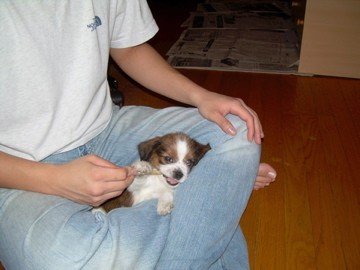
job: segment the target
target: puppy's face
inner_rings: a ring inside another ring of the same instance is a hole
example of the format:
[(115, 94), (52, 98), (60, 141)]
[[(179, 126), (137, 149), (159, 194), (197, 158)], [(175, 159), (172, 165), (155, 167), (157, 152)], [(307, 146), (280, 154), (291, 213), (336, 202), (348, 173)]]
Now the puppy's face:
[(205, 153), (211, 149), (209, 144), (205, 145), (199, 143), (183, 133), (172, 133), (160, 137), (156, 137), (140, 144), (138, 148), (141, 160), (149, 162), (152, 166), (160, 171), (163, 175), (166, 181), (170, 186), (175, 187), (186, 180), (190, 171), (199, 161), (205, 154)]

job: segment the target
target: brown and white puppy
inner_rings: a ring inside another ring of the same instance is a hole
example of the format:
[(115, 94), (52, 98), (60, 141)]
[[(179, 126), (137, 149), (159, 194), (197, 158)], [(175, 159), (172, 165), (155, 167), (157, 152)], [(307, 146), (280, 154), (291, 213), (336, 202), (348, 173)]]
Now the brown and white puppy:
[(199, 161), (211, 148), (209, 144), (205, 145), (201, 144), (183, 133), (171, 133), (160, 137), (156, 137), (147, 141), (140, 143), (138, 149), (140, 156), (140, 161), (134, 163), (132, 166), (135, 167), (138, 173), (133, 182), (121, 195), (106, 202), (100, 207), (106, 211), (109, 211), (115, 208), (126, 206), (128, 207), (139, 203), (146, 200), (154, 199), (158, 199), (157, 212), (161, 215), (165, 215), (171, 212), (173, 207), (173, 198), (174, 190), (178, 185), (186, 180), (191, 170)]

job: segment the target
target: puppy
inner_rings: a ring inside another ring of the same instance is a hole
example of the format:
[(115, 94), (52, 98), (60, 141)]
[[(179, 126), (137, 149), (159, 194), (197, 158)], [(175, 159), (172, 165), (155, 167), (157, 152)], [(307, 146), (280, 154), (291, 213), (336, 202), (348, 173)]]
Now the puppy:
[(171, 133), (160, 137), (156, 137), (147, 141), (140, 143), (138, 149), (141, 161), (135, 162), (132, 166), (135, 167), (138, 173), (133, 182), (121, 195), (106, 202), (100, 207), (107, 212), (115, 208), (125, 206), (129, 207), (144, 201), (152, 199), (158, 199), (157, 211), (159, 215), (167, 215), (172, 211), (174, 190), (178, 185), (186, 180), (191, 170), (199, 161), (211, 148), (209, 144), (205, 145), (199, 143), (183, 133)]

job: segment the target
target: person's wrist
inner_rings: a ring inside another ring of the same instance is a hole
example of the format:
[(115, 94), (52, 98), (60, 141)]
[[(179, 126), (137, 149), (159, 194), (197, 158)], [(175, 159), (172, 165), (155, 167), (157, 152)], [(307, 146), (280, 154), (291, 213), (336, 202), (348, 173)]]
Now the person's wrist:
[(200, 89), (196, 91), (192, 91), (190, 97), (191, 105), (195, 107), (199, 108), (199, 106), (203, 103), (205, 99), (206, 93), (208, 93), (208, 91), (204, 89)]
[(61, 197), (60, 190), (58, 184), (61, 180), (61, 166), (53, 164), (44, 164), (44, 166), (41, 178), (41, 192), (46, 194), (53, 195), (60, 195)]

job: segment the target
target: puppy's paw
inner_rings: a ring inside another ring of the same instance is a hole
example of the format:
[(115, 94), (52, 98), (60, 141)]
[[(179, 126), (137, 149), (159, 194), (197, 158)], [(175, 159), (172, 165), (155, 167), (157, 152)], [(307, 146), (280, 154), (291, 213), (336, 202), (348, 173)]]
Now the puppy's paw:
[(157, 210), (158, 214), (163, 216), (168, 214), (171, 213), (172, 209), (173, 209), (174, 205), (172, 201), (171, 202), (167, 201), (168, 202), (160, 201), (159, 200)]
[(107, 214), (107, 212), (101, 207), (95, 207), (91, 209), (91, 211), (93, 214), (100, 213)]
[(143, 161), (139, 161), (137, 162), (136, 162), (132, 165), (133, 169), (134, 167), (140, 175), (143, 174), (147, 174), (152, 173), (150, 172), (154, 169), (153, 168), (150, 164), (149, 162)]

